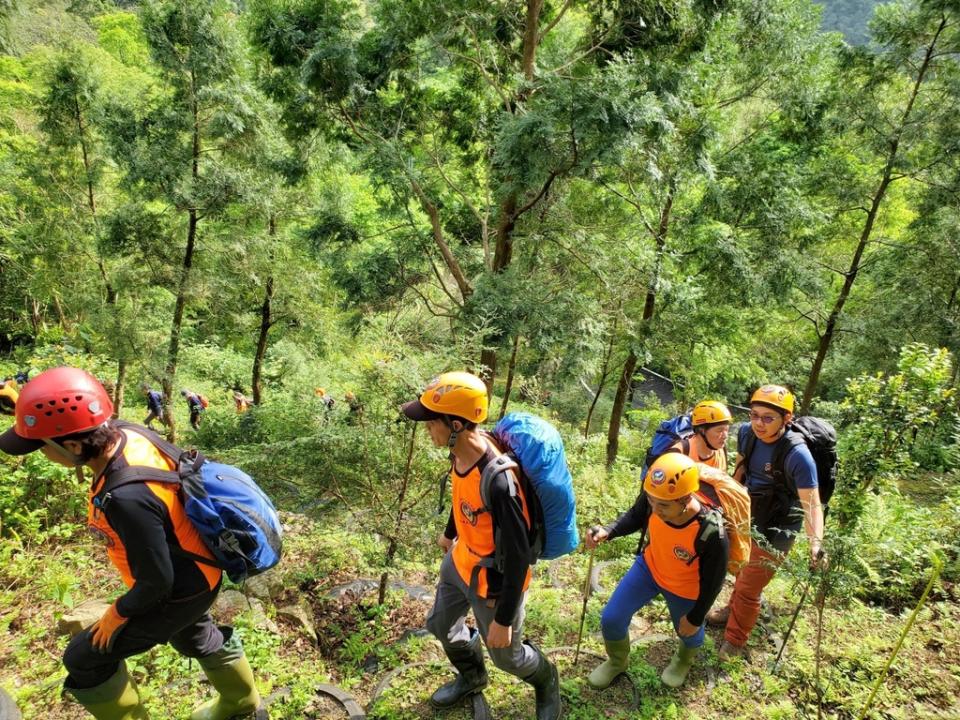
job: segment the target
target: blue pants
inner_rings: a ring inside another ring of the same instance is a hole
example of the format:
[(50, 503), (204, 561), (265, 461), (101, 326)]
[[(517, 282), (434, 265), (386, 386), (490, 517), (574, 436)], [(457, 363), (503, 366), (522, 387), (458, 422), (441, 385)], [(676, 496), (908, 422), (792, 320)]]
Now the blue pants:
[[(647, 566), (642, 554), (637, 556), (633, 565), (623, 577), (604, 608), (601, 619), (601, 628), (604, 639), (614, 641), (628, 637), (630, 621), (635, 613), (659, 595), (663, 595), (676, 630), (679, 622), (695, 605), (696, 601), (680, 597), (660, 587), (654, 579)], [(691, 637), (680, 637), (687, 648), (696, 648), (703, 645), (705, 634), (703, 624)]]

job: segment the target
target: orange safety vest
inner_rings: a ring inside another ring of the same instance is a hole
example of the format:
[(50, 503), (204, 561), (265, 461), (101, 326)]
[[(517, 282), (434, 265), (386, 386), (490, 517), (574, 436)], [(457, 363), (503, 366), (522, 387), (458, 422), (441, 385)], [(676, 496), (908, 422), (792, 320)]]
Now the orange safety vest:
[[(166, 506), (175, 535), (182, 549), (210, 559), (214, 559), (186, 514), (182, 501), (178, 497), (178, 486), (167, 483), (146, 481), (145, 486), (159, 498)], [(124, 583), (129, 588), (135, 584), (136, 578), (132, 575), (125, 547), (105, 516), (104, 512), (94, 506), (93, 499), (102, 488), (106, 478), (102, 473), (94, 482), (88, 493), (88, 527), (91, 532), (105, 541), (108, 557), (119, 572)], [(129, 430), (121, 430), (127, 438), (122, 450), (122, 456), (130, 466), (156, 468), (162, 470), (175, 470), (174, 462), (168, 459), (145, 437)], [(220, 582), (222, 573), (220, 569), (196, 561), (197, 566), (204, 575), (211, 590)]]
[[(489, 590), (486, 567), (477, 567), (481, 560), (493, 556), (496, 548), (493, 513), (484, 507), (480, 491), (481, 469), (479, 461), (464, 475), (458, 474), (455, 467), (451, 468), (453, 513), (457, 534), (457, 539), (451, 551), (454, 564), (460, 576), (468, 586), (472, 586), (473, 572), (478, 569), (476, 592), (479, 597), (487, 598)], [(515, 482), (515, 487), (520, 497), (523, 515), (529, 529), (531, 521), (525, 494), (519, 482)], [(532, 573), (528, 567), (523, 586), (524, 592), (528, 588)], [(501, 454), (490, 444), (496, 454)]]
[(696, 553), (695, 542), (701, 531), (699, 514), (690, 519), (683, 527), (675, 527), (664, 522), (654, 513), (650, 514), (648, 529), (650, 541), (644, 552), (644, 559), (654, 579), (659, 586), (683, 598), (695, 600), (699, 597), (700, 587), (699, 558)]
[[(701, 460), (694, 446), (692, 438), (688, 439), (689, 449), (687, 455), (696, 462), (713, 467), (727, 473), (727, 455), (726, 450), (722, 448), (714, 452), (712, 456), (706, 460)], [(681, 444), (681, 453), (682, 451), (682, 442)]]

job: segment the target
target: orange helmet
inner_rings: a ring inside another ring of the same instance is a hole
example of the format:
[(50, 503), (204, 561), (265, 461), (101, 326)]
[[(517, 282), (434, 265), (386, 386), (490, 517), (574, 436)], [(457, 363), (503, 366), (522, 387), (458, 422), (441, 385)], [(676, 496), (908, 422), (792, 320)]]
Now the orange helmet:
[(442, 374), (431, 381), (417, 400), (406, 403), (401, 408), (402, 412), (411, 419), (419, 421), (436, 419), (448, 415), (473, 423), (481, 423), (486, 419), (488, 410), (488, 398), (486, 385), (480, 378), (470, 373), (457, 371)]
[(699, 469), (696, 463), (685, 454), (674, 452), (669, 452), (660, 456), (650, 467), (643, 484), (643, 489), (649, 496), (663, 500), (677, 500), (687, 496), (699, 489)]
[(702, 401), (694, 407), (691, 416), (691, 421), (693, 426), (709, 425), (721, 423), (728, 423), (732, 422), (732, 416), (726, 405), (717, 401)]
[(795, 400), (794, 396), (787, 388), (777, 385), (764, 385), (756, 390), (751, 397), (751, 404), (757, 403), (769, 406), (786, 412), (793, 413), (795, 404)]

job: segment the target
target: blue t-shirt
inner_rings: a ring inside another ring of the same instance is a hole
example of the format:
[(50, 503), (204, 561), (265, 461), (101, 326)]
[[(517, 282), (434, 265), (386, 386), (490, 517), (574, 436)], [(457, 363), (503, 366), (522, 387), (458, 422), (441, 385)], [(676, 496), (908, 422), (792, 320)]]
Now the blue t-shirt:
[[(782, 552), (788, 552), (802, 526), (804, 513), (799, 499), (789, 487), (784, 487), (781, 480), (779, 487), (772, 473), (772, 461), (776, 443), (768, 444), (757, 438), (746, 473), (745, 481), (751, 498), (751, 523), (773, 548)], [(817, 487), (817, 477), (816, 466), (808, 448), (805, 444), (792, 447), (784, 460), (784, 472), (798, 489), (808, 489)], [(749, 424), (745, 424), (738, 430), (738, 451), (742, 457), (750, 429)]]
[[(818, 487), (817, 471), (816, 465), (806, 444), (793, 447), (788, 453), (784, 463), (786, 475), (791, 478), (798, 489), (809, 489)], [(771, 471), (774, 449), (777, 443), (769, 444), (757, 438), (746, 474), (746, 484), (749, 489), (759, 489), (771, 486), (775, 481)], [(748, 434), (751, 430), (749, 424), (745, 423), (738, 430), (738, 452), (742, 456)]]

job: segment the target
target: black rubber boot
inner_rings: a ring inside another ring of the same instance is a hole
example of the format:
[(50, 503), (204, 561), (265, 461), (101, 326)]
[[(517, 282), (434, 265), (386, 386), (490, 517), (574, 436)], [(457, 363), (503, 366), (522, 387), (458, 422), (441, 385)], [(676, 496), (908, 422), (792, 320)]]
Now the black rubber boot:
[(488, 685), (488, 677), (484, 664), (483, 650), (478, 632), (474, 631), (469, 644), (462, 648), (451, 648), (446, 650), (447, 656), (458, 672), (457, 677), (436, 690), (430, 699), (430, 704), (437, 708), (444, 709), (454, 707), (468, 697), (482, 691)]
[(539, 657), (539, 663), (535, 672), (523, 680), (534, 687), (536, 700), (536, 720), (559, 720), (562, 715), (562, 707), (558, 672), (555, 665), (549, 661), (537, 647), (531, 643), (526, 643), (536, 651)]

